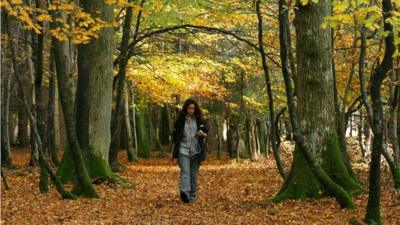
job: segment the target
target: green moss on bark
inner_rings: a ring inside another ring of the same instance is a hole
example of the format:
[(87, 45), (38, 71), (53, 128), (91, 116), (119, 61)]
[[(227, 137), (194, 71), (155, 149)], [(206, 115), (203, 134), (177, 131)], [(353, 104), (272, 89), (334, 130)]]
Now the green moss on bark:
[[(319, 198), (323, 195), (333, 195), (327, 191), (329, 188), (322, 186), (313, 173), (308, 163), (298, 147), (296, 147), (292, 164), (289, 176), (286, 180), (279, 193), (272, 199), (277, 202), (289, 199)], [(339, 148), (339, 145), (336, 134), (326, 136), (324, 143), (326, 150), (322, 155), (322, 164), (321, 166), (333, 181), (339, 185), (352, 196), (361, 193), (363, 190), (354, 178), (350, 176), (341, 156)]]
[(137, 154), (138, 152), (138, 157), (143, 158), (149, 158), (151, 153), (150, 152), (149, 133), (147, 132), (146, 131), (145, 116), (144, 112), (139, 112), (136, 117), (137, 131), (138, 147)]
[(294, 153), (294, 158), (290, 172), (288, 177), (285, 181), (279, 193), (272, 199), (276, 202), (283, 201), (289, 199), (319, 198), (321, 197), (321, 185), (315, 177), (303, 154), (301, 153), (300, 149), (296, 146)]
[(392, 168), (391, 167), (392, 177), (393, 175), (394, 185), (395, 189), (400, 189), (400, 168), (396, 166)]
[(57, 171), (57, 175), (60, 179), (60, 181), (64, 184), (68, 182), (68, 181), (72, 181), (72, 178), (75, 173), (75, 168), (74, 161), (70, 152), (69, 147), (65, 148), (63, 156), (61, 161), (60, 166)]
[(363, 190), (356, 179), (350, 174), (346, 166), (340, 150), (338, 139), (336, 133), (329, 135), (325, 138), (324, 143), (327, 149), (322, 156), (323, 162), (322, 167), (325, 171), (332, 179), (352, 196), (358, 195), (363, 192)]
[(107, 160), (102, 159), (100, 156), (97, 156), (91, 153), (90, 152), (89, 157), (90, 159), (88, 163), (89, 164), (88, 169), (89, 167), (89, 172), (90, 176), (92, 179), (95, 178), (111, 177), (112, 175), (112, 171)]
[[(91, 179), (108, 178), (113, 176), (113, 174), (110, 166), (106, 160), (104, 160), (99, 156), (94, 155), (93, 153), (89, 153), (88, 156), (89, 160), (85, 160), (87, 165), (88, 171)], [(57, 172), (57, 174), (62, 182), (65, 183), (71, 181), (76, 184), (76, 174), (74, 162), (71, 153), (68, 148), (65, 150), (61, 164)]]

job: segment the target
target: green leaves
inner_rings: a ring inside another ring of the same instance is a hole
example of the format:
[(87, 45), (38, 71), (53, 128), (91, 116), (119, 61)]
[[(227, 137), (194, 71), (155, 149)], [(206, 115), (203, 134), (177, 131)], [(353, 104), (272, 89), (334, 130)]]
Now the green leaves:
[[(308, 5), (309, 4), (309, 0), (300, 0), (300, 3), (303, 5)], [(318, 0), (311, 0), (311, 2), (317, 4), (318, 2)]]

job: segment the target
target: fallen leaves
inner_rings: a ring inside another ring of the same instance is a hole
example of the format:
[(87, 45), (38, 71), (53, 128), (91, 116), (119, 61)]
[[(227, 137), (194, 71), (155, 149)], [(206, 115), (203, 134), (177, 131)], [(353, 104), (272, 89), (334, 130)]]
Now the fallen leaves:
[[(237, 162), (225, 159), (220, 161), (210, 158), (202, 164), (200, 171), (198, 197), (194, 204), (184, 204), (180, 202), (178, 193), (179, 169), (174, 160), (155, 158), (148, 160), (140, 160), (136, 163), (127, 163), (122, 151), (119, 160), (126, 165), (126, 170), (120, 174), (127, 181), (133, 185), (128, 188), (119, 185), (111, 186), (106, 184), (96, 185), (101, 199), (92, 199), (80, 198), (76, 201), (68, 200), (62, 200), (52, 186), (48, 194), (40, 194), (38, 187), (39, 176), (38, 169), (25, 166), (29, 161), (29, 152), (16, 150), (13, 154), (14, 162), (20, 166), (16, 171), (7, 171), (6, 175), (11, 189), (7, 191), (1, 189), (2, 199), (1, 205), (2, 213), (2, 223), (7, 224), (325, 224), (348, 224), (351, 219), (361, 222), (364, 216), (367, 202), (367, 194), (355, 198), (356, 209), (341, 209), (333, 198), (323, 198), (318, 200), (308, 199), (302, 201), (290, 200), (279, 203), (273, 203), (269, 200), (278, 192), (283, 182), (275, 167), (275, 163), (272, 157), (255, 162), (244, 160)], [(393, 189), (390, 174), (385, 173), (382, 178), (382, 212), (385, 224), (400, 225), (400, 203), (399, 194)], [(363, 170), (355, 170), (366, 185), (367, 172)], [(282, 154), (286, 165), (290, 165), (290, 155), (283, 150)]]

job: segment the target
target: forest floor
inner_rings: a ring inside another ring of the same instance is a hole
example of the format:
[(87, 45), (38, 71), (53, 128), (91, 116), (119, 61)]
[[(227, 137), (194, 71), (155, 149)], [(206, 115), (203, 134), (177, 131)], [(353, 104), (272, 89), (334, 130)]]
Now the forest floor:
[[(279, 203), (273, 203), (269, 200), (279, 191), (283, 181), (277, 170), (272, 156), (254, 163), (244, 159), (239, 162), (226, 159), (216, 160), (211, 154), (201, 167), (197, 202), (190, 204), (184, 204), (180, 202), (178, 192), (179, 170), (176, 162), (168, 158), (154, 158), (133, 163), (127, 162), (125, 152), (120, 152), (119, 159), (127, 167), (120, 175), (129, 180), (132, 185), (112, 185), (104, 183), (95, 186), (100, 195), (99, 199), (80, 198), (76, 200), (63, 200), (52, 185), (48, 194), (40, 194), (38, 187), (39, 173), (37, 168), (28, 167), (29, 157), (28, 150), (14, 149), (13, 154), (13, 161), (18, 166), (16, 170), (10, 171), (5, 171), (10, 190), (1, 189), (1, 224), (154, 224), (309, 224), (349, 224), (349, 220), (361, 222), (364, 216), (367, 203), (367, 194), (353, 198), (357, 206), (353, 209), (341, 209), (333, 198), (324, 198), (317, 200), (307, 199), (303, 201), (290, 200)], [(394, 190), (389, 172), (385, 168), (382, 177), (382, 191), (381, 206), (384, 224), (400, 225), (400, 194)], [(367, 188), (368, 167), (364, 164), (357, 164), (354, 169), (363, 186)], [(290, 150), (282, 153), (288, 171), (290, 165), (291, 157)]]

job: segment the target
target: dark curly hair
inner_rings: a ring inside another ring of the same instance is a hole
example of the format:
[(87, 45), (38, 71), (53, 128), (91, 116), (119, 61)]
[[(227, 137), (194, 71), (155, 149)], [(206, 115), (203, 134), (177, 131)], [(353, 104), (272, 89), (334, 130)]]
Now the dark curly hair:
[(189, 106), (189, 105), (193, 104), (195, 107), (195, 112), (194, 114), (197, 119), (201, 121), (205, 121), (204, 120), (203, 114), (197, 101), (191, 98), (190, 98), (186, 100), (182, 108), (182, 109), (179, 114), (178, 119), (178, 120), (182, 120), (184, 121), (187, 114), (187, 110)]

